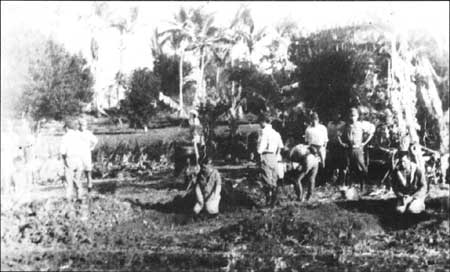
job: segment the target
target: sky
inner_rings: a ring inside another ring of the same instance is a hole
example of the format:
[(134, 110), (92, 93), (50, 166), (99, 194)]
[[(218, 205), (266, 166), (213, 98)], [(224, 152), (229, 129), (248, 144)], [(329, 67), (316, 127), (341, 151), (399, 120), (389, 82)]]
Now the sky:
[[(109, 2), (108, 5), (115, 14), (126, 16), (132, 6), (138, 6), (139, 14), (133, 33), (126, 37), (126, 46), (124, 61), (124, 68), (126, 72), (138, 67), (150, 67), (152, 62), (150, 44), (150, 40), (154, 28), (163, 29), (171, 19), (180, 6), (203, 6), (214, 14), (217, 25), (227, 27), (240, 5), (247, 5), (251, 10), (257, 29), (266, 26), (273, 26), (284, 18), (288, 18), (297, 22), (304, 34), (328, 27), (340, 26), (355, 22), (370, 21), (387, 23), (401, 32), (411, 29), (422, 29), (434, 35), (438, 40), (442, 41), (442, 46), (448, 50), (449, 30), (449, 2), (377, 2), (297, 2), (293, 1), (285, 2), (259, 2), (255, 1), (249, 2), (236, 1), (218, 2), (213, 1), (193, 2), (182, 1), (138, 2), (126, 1), (128, 2)], [(39, 33), (50, 36), (64, 44), (67, 49), (72, 52), (79, 52), (89, 57), (89, 47), (92, 34), (87, 26), (88, 23), (100, 26), (102, 22), (83, 19), (92, 13), (92, 2), (77, 2), (55, 1), (44, 2), (35, 1), (25, 2), (13, 1), (9, 2), (1, 1), (2, 89), (4, 85), (3, 75), (8, 74), (8, 78), (14, 78), (16, 71), (11, 72), (10, 65), (21, 66), (16, 63), (24, 60), (16, 58), (17, 51), (26, 49), (28, 36), (18, 35), (27, 29), (31, 33)], [(119, 51), (118, 46), (120, 39), (117, 30), (110, 29), (97, 32), (101, 53), (100, 60), (104, 75), (99, 81), (108, 81), (113, 77), (119, 64)]]

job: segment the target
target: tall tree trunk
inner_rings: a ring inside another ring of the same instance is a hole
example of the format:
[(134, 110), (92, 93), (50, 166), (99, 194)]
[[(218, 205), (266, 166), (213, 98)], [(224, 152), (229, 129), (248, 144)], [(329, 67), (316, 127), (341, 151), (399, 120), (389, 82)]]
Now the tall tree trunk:
[(180, 56), (179, 71), (179, 110), (180, 110), (179, 114), (180, 118), (182, 116), (183, 108), (183, 68), (184, 54), (184, 50), (181, 50)]
[(201, 50), (201, 58), (200, 75), (200, 98), (204, 99), (206, 96), (205, 92), (204, 79), (204, 71), (205, 61), (204, 59), (205, 55), (205, 51), (203, 47)]

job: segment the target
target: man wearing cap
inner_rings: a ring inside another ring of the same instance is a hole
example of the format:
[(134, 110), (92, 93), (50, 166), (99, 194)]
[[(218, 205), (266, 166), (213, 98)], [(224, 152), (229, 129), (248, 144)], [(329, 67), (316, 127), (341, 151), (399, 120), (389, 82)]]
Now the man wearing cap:
[(427, 189), (427, 185), (424, 174), (418, 165), (412, 162), (409, 157), (407, 152), (402, 152), (400, 155), (399, 162), (394, 170), (393, 177), (393, 190), (397, 197), (396, 211), (400, 213), (409, 213), (418, 214), (425, 210), (425, 201)]
[(270, 124), (269, 118), (265, 116), (261, 116), (259, 120), (262, 129), (260, 138), (258, 143), (258, 147), (257, 151), (260, 156), (260, 166), (262, 178), (266, 186), (266, 193), (267, 201), (272, 205), (274, 205), (276, 200), (276, 195), (277, 181), (279, 177), (277, 172), (278, 168), (278, 155), (281, 151), (283, 147), (283, 143), (280, 134), (274, 130)]
[[(375, 128), (372, 124), (366, 121), (358, 121), (359, 115), (357, 108), (352, 107), (350, 110), (349, 120), (344, 127), (342, 135), (338, 136), (338, 140), (345, 149), (347, 158), (347, 167), (351, 173), (356, 172), (360, 179), (360, 186), (362, 194), (366, 192), (364, 187), (367, 180), (368, 169), (367, 168), (364, 157), (364, 146), (372, 139)], [(364, 137), (365, 133), (369, 136)]]
[(328, 140), (328, 134), (327, 130), (325, 126), (319, 123), (319, 116), (315, 111), (311, 116), (311, 125), (306, 128), (305, 135), (305, 142), (309, 145), (311, 149), (313, 154), (318, 154), (323, 168), (324, 166), (325, 168), (326, 148)]
[(219, 205), (220, 203), (222, 183), (220, 173), (213, 167), (211, 158), (207, 158), (202, 164), (196, 180), (195, 189), (196, 203), (193, 210), (196, 215), (200, 213), (204, 208), (209, 215), (214, 216), (218, 215), (219, 211)]
[(82, 159), (84, 155), (83, 152), (84, 143), (82, 139), (80, 131), (77, 128), (77, 121), (69, 119), (65, 123), (65, 128), (66, 132), (61, 141), (60, 149), (60, 153), (62, 157), (65, 169), (64, 168), (64, 172), (66, 183), (66, 192), (68, 200), (72, 200), (73, 191), (75, 186), (76, 194), (76, 200), (80, 200), (84, 195), (84, 193), (81, 182), (81, 173), (83, 170), (83, 163)]
[(84, 172), (87, 180), (88, 193), (92, 190), (92, 179), (91, 175), (92, 169), (92, 156), (91, 152), (95, 147), (98, 141), (97, 137), (93, 133), (87, 129), (87, 121), (84, 119), (80, 119), (79, 122), (80, 136), (84, 144), (83, 147), (83, 153), (82, 160)]

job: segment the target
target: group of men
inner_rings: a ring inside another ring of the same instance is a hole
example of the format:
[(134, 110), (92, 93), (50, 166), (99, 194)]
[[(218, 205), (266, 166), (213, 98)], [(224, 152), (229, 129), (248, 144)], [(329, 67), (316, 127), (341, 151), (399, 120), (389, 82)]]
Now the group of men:
[[(297, 150), (300, 158), (298, 168), (293, 170), (297, 172), (297, 183), (294, 183), (299, 199), (302, 193), (302, 180), (306, 178), (309, 184), (307, 199), (311, 196), (317, 174), (320, 167), (324, 168), (328, 152), (331, 167), (339, 170), (344, 177), (344, 182), (349, 181), (350, 174), (355, 174), (360, 182), (360, 189), (363, 195), (367, 193), (368, 168), (365, 157), (364, 149), (373, 138), (375, 131), (375, 126), (369, 122), (359, 120), (359, 112), (357, 108), (351, 108), (348, 113), (347, 122), (341, 121), (338, 112), (334, 116), (334, 120), (330, 121), (326, 127), (319, 122), (319, 117), (317, 113), (311, 114), (311, 124), (306, 128), (304, 138), (307, 145), (307, 152), (300, 150), (305, 150), (305, 145), (301, 144), (292, 148), (288, 153), (291, 161)], [(398, 199), (397, 211), (402, 212), (421, 213), (425, 208), (424, 202), (427, 190), (427, 185), (422, 168), (415, 162), (411, 161), (411, 152), (407, 149), (398, 151), (397, 162), (393, 167), (391, 176), (392, 182), (392, 188)], [(260, 158), (261, 177), (265, 184), (267, 200), (272, 206), (276, 202), (277, 182), (283, 178), (283, 170), (279, 171), (282, 151), (286, 149), (279, 133), (273, 129), (267, 117), (261, 117), (260, 122), (262, 130), (259, 142), (258, 151)], [(312, 159), (315, 155), (316, 160)]]

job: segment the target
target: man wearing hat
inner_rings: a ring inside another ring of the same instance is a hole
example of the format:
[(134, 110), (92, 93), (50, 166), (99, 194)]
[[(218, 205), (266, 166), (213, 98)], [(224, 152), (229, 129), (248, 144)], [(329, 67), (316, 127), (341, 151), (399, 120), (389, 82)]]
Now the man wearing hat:
[(265, 184), (266, 188), (266, 193), (267, 201), (272, 205), (274, 205), (276, 200), (276, 192), (278, 177), (278, 155), (283, 148), (283, 143), (280, 134), (271, 127), (270, 121), (268, 117), (263, 115), (259, 118), (259, 122), (262, 129), (260, 138), (258, 143), (258, 147), (257, 151), (260, 156), (260, 166), (262, 178)]
[(68, 200), (72, 200), (73, 191), (75, 188), (76, 194), (76, 200), (80, 200), (84, 195), (84, 193), (81, 182), (81, 173), (83, 170), (83, 163), (82, 159), (84, 155), (84, 145), (80, 131), (77, 129), (78, 125), (75, 120), (70, 119), (65, 122), (65, 128), (66, 132), (61, 141), (60, 149), (60, 153), (62, 157), (64, 165), (64, 172), (66, 183), (66, 192)]

